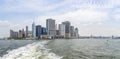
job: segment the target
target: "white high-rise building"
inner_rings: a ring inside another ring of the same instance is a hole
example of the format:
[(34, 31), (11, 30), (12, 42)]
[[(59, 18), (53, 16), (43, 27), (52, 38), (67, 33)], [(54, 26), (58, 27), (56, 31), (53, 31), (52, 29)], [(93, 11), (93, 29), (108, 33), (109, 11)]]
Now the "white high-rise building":
[(33, 21), (32, 28), (32, 37), (34, 37), (35, 39), (36, 35), (36, 30), (35, 23)]
[(51, 19), (47, 19), (46, 22), (47, 35), (51, 36), (55, 36), (56, 34), (56, 29), (55, 20)]
[(65, 25), (63, 24), (59, 24), (59, 32), (60, 36), (66, 37), (65, 36)]

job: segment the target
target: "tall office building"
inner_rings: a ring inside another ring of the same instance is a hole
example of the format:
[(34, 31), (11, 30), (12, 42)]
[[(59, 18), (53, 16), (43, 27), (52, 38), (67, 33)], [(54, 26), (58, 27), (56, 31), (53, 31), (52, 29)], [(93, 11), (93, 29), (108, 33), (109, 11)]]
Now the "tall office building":
[(69, 21), (66, 21), (61, 23), (65, 25), (65, 38), (70, 38), (71, 34), (70, 36), (70, 25), (71, 25)]
[(45, 27), (42, 27), (41, 31), (41, 35), (47, 35), (47, 31)]
[(26, 37), (28, 37), (28, 32), (29, 34), (28, 27), (28, 26), (26, 26)]
[(55, 20), (51, 19), (47, 19), (46, 22), (47, 35), (51, 36), (55, 36), (56, 34), (56, 29)]
[(36, 36), (39, 40), (41, 37), (41, 28), (42, 30), (41, 25), (37, 25), (36, 28)]
[(55, 29), (58, 30), (58, 26), (59, 25), (55, 24)]
[(10, 38), (13, 38), (13, 30), (10, 30)]
[(78, 28), (75, 28), (75, 37), (78, 38), (79, 38), (79, 35)]
[(22, 31), (22, 37), (25, 38), (25, 32), (23, 28)]
[(65, 25), (63, 24), (59, 24), (59, 32), (60, 36), (66, 37), (65, 36)]
[(18, 38), (18, 32), (16, 32), (12, 30), (10, 30), (10, 38)]
[(22, 31), (20, 29), (19, 32), (18, 38), (23, 38), (22, 33)]
[(36, 38), (34, 37), (36, 37), (36, 32), (35, 23), (33, 21), (32, 28), (32, 37)]
[(70, 26), (70, 32), (71, 38), (74, 38), (74, 26)]

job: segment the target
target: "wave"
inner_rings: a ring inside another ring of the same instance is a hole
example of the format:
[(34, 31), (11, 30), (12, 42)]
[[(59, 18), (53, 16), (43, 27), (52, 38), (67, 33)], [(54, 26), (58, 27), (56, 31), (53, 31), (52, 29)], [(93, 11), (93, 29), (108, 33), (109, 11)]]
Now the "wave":
[(45, 46), (48, 42), (49, 41), (40, 41), (42, 42), (37, 42), (30, 44), (27, 45), (19, 48), (17, 49), (11, 50), (13, 51), (8, 51), (8, 54), (7, 54), (2, 57), (0, 57), (0, 59), (61, 59), (63, 58), (59, 56), (52, 52), (51, 53), (49, 48), (48, 50)]

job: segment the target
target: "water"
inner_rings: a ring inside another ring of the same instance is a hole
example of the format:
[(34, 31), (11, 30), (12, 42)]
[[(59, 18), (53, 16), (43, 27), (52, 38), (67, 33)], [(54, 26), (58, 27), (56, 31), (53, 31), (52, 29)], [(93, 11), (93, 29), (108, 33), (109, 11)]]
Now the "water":
[(84, 39), (76, 40), (78, 39), (74, 39), (70, 40), (0, 40), (0, 59), (120, 59), (120, 40), (111, 40), (105, 39), (107, 40), (95, 39), (97, 40), (93, 39)]

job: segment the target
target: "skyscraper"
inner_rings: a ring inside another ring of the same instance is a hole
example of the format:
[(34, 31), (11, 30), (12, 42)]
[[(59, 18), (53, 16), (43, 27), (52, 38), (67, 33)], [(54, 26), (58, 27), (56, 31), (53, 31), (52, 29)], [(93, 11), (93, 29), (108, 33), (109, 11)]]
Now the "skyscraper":
[(70, 32), (71, 38), (74, 38), (74, 26), (70, 26)]
[(42, 27), (41, 34), (42, 35), (47, 35), (47, 31), (45, 27)]
[(66, 38), (70, 38), (70, 25), (71, 25), (69, 21), (66, 21), (61, 23), (65, 25), (65, 36)]
[(25, 36), (25, 32), (23, 28), (22, 30), (22, 36), (24, 39)]
[(36, 28), (36, 36), (39, 40), (41, 37), (41, 28), (42, 30), (41, 25), (37, 25)]
[(51, 19), (47, 19), (46, 22), (47, 35), (51, 36), (55, 36), (56, 35), (56, 31), (55, 20)]
[(36, 37), (36, 33), (35, 24), (33, 21), (32, 28), (32, 37), (36, 38), (34, 37)]
[(18, 32), (16, 32), (12, 30), (10, 30), (10, 38), (18, 38)]
[(25, 32), (23, 28), (22, 31), (22, 37), (25, 38)]
[(63, 24), (59, 24), (59, 32), (60, 36), (66, 37), (65, 36), (65, 25)]
[(28, 32), (29, 34), (28, 30), (28, 26), (26, 26), (26, 37), (28, 37)]
[(19, 32), (18, 38), (23, 38), (22, 33), (22, 31), (20, 29)]
[(78, 28), (75, 28), (75, 37), (78, 38), (79, 38)]
[(10, 38), (13, 38), (13, 30), (10, 30)]

